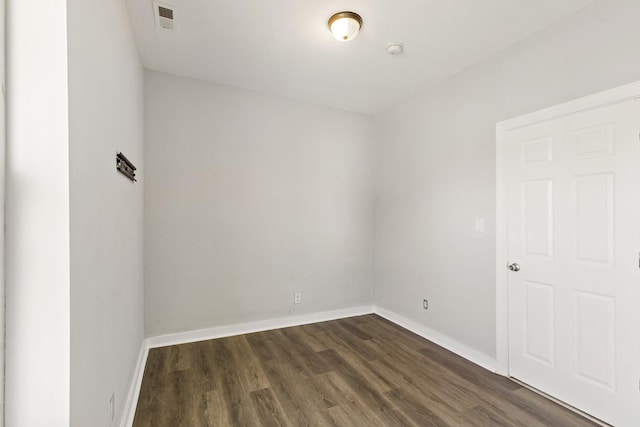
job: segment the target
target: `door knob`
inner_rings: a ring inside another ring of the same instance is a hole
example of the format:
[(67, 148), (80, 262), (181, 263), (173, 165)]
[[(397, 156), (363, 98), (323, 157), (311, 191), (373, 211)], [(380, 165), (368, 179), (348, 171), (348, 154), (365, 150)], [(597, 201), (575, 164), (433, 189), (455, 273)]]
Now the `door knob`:
[(520, 268), (519, 264), (515, 263), (508, 265), (508, 268), (511, 272), (512, 271), (516, 272), (520, 270)]

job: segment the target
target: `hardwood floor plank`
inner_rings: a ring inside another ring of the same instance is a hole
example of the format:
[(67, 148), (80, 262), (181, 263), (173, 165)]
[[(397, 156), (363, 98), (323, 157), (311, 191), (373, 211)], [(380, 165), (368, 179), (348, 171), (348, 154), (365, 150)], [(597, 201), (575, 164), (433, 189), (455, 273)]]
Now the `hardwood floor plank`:
[(303, 325), (298, 328), (304, 336), (305, 341), (314, 352), (317, 352), (329, 349), (326, 344), (317, 338), (317, 334), (321, 333), (324, 331), (313, 327), (315, 325)]
[(376, 389), (356, 370), (352, 367), (339, 355), (333, 350), (327, 350), (320, 353), (325, 359), (329, 363), (336, 368), (335, 371), (339, 374), (352, 390), (357, 391), (358, 395), (362, 402), (370, 408), (378, 419), (386, 425), (405, 425), (410, 424), (408, 419), (402, 414), (396, 411), (387, 399)]
[[(362, 402), (357, 391), (353, 390), (344, 380), (340, 375), (333, 371), (317, 376), (318, 380), (327, 386), (332, 392), (333, 399), (337, 404), (333, 407), (327, 409), (330, 414), (336, 413), (342, 417), (346, 417), (355, 424), (338, 424), (341, 425), (366, 425), (370, 426), (383, 425), (379, 419), (375, 417), (370, 408)], [(336, 411), (337, 407), (341, 410)]]
[(300, 332), (297, 328), (286, 328), (281, 331), (288, 345), (274, 349), (275, 352), (279, 352), (280, 356), (290, 361), (295, 364), (304, 365), (307, 369), (316, 374), (326, 372), (331, 369), (327, 365), (309, 345), (305, 341), (305, 335)]
[(348, 319), (343, 319), (337, 322), (336, 324), (341, 327), (347, 330), (352, 334), (362, 340), (369, 340), (373, 339), (373, 337), (361, 329), (355, 321), (351, 318), (346, 318)]
[(441, 418), (458, 422), (460, 421), (459, 414), (478, 404), (478, 400), (475, 395), (467, 391), (462, 387), (455, 387), (448, 383), (444, 380), (437, 377), (427, 377), (420, 375), (414, 375), (397, 364), (389, 365), (387, 361), (380, 361), (381, 370), (396, 370), (402, 373), (403, 382), (399, 383), (399, 387), (406, 391), (419, 397), (425, 405), (432, 409), (433, 412)]
[[(483, 403), (483, 409), (491, 414), (497, 413), (496, 408), (500, 407), (508, 410), (511, 415), (515, 415), (524, 426), (570, 426), (595, 425), (582, 417), (558, 405), (548, 406), (549, 401), (543, 397), (523, 388), (518, 384), (504, 377), (492, 373), (483, 369), (479, 369), (476, 365), (440, 347), (433, 345), (419, 351), (423, 356), (425, 360), (434, 361), (446, 368), (452, 378), (457, 377), (465, 380), (466, 388), (480, 398)], [(527, 398), (513, 399), (516, 393), (526, 393)], [(537, 407), (536, 402), (540, 400), (544, 403), (544, 407)]]
[(481, 382), (483, 387), (493, 392), (508, 393), (520, 389), (521, 386), (505, 377), (498, 375), (483, 369), (478, 369), (479, 367), (471, 362), (443, 348), (433, 345), (419, 350), (419, 353), (423, 355), (424, 359), (431, 363), (435, 363), (442, 367), (444, 371), (452, 373), (472, 383), (476, 383)]
[(211, 360), (212, 358), (211, 343), (206, 341), (204, 342), (195, 343), (190, 349), (189, 362), (191, 372), (192, 371), (195, 383), (194, 388), (204, 394), (209, 391), (215, 390), (217, 387), (215, 368), (215, 364)]
[(343, 407), (339, 406), (335, 406), (327, 410), (329, 416), (333, 424), (339, 426), (351, 426), (366, 427), (375, 426), (376, 424), (352, 414), (348, 413)]
[(521, 388), (513, 393), (513, 402), (523, 402), (523, 404), (518, 406), (526, 409), (529, 413), (534, 414), (546, 425), (552, 425), (558, 427), (568, 427), (588, 425), (593, 425), (589, 420), (587, 425), (586, 419), (578, 414), (570, 411), (559, 405), (555, 404), (550, 407), (549, 400), (542, 396), (521, 386)]
[[(277, 331), (268, 331), (260, 333), (254, 333), (245, 335), (245, 337), (257, 358), (262, 361), (266, 360), (270, 360), (278, 356), (272, 350), (268, 343), (278, 340), (279, 335)], [(280, 346), (280, 343), (276, 344)]]
[(163, 371), (168, 373), (169, 372), (175, 372), (187, 369), (190, 367), (188, 349), (192, 348), (193, 344), (190, 343), (177, 346), (171, 346), (168, 351), (165, 360)]
[(264, 389), (269, 387), (269, 382), (264, 373), (261, 364), (252, 349), (245, 336), (238, 336), (225, 339), (225, 342), (229, 348), (229, 352), (233, 360), (233, 366), (242, 366), (242, 369), (237, 369), (236, 373), (245, 393), (249, 393), (253, 391)]
[[(141, 425), (153, 426), (159, 424), (159, 420), (172, 419), (175, 425), (184, 425), (184, 420), (189, 417), (192, 390), (190, 385), (189, 370), (178, 371), (159, 374), (157, 381), (158, 386), (155, 391), (153, 398), (148, 402), (150, 410), (145, 421), (141, 421)], [(173, 402), (173, 407), (169, 408), (164, 406), (163, 403), (168, 401)]]
[[(441, 367), (427, 360), (422, 360), (419, 352), (403, 345), (400, 345), (389, 349), (387, 357), (373, 363), (375, 370), (395, 378), (394, 382), (398, 388), (403, 388), (414, 393), (422, 395), (429, 400), (431, 405), (439, 408), (439, 414), (444, 417), (457, 419), (456, 414), (478, 405), (479, 400), (475, 394), (468, 391), (466, 382), (459, 380), (455, 377), (447, 376), (447, 371)], [(418, 360), (420, 369), (416, 369)], [(390, 345), (384, 342), (383, 346)]]
[[(466, 425), (473, 426), (479, 426), (512, 427), (511, 422), (499, 413), (482, 406), (479, 406), (466, 411), (462, 415), (466, 418), (467, 422)], [(527, 425), (525, 422), (522, 422), (522, 426), (533, 427)]]
[(392, 342), (402, 344), (415, 350), (420, 350), (426, 345), (427, 341), (410, 331), (400, 327), (389, 321), (377, 315), (372, 314), (372, 321), (360, 326), (363, 329), (375, 338), (381, 339), (384, 337), (393, 337)]
[[(542, 398), (547, 405), (547, 400), (538, 395), (528, 397), (534, 400), (520, 399), (512, 399), (523, 387), (506, 378), (478, 368), (472, 363), (446, 350), (439, 348), (429, 348), (420, 351), (427, 360), (436, 361), (447, 368), (449, 373), (448, 377), (455, 383), (455, 378), (462, 379), (465, 388), (476, 396), (482, 403), (482, 408), (492, 414), (496, 413), (494, 409), (499, 407), (508, 410), (509, 414), (521, 420), (522, 425), (531, 426), (541, 426), (550, 425), (557, 426), (566, 425), (564, 419), (572, 420), (569, 425), (593, 425), (591, 424), (581, 424), (585, 419), (579, 416), (575, 419), (573, 413), (557, 405), (548, 407), (546, 411), (536, 408), (535, 402), (537, 398)], [(559, 418), (545, 421), (541, 418), (541, 413), (550, 418), (552, 413), (559, 409), (561, 414)]]
[(329, 335), (323, 332), (320, 338), (326, 341), (331, 350), (337, 353), (351, 366), (355, 369), (371, 384), (379, 390), (383, 392), (393, 389), (395, 386), (393, 382), (389, 380), (385, 374), (374, 368), (373, 364), (366, 359), (362, 354), (356, 352), (337, 337)]
[(301, 382), (299, 376), (294, 373), (287, 365), (276, 360), (265, 361), (265, 371), (271, 384), (272, 391), (280, 403), (287, 417), (292, 424), (296, 426), (315, 425), (330, 425), (331, 423), (324, 410), (334, 405), (333, 402), (325, 400), (328, 393), (325, 393), (317, 387), (306, 382)]
[(418, 425), (428, 427), (447, 427), (453, 424), (451, 424), (446, 422), (441, 418), (438, 415), (402, 389), (395, 389), (384, 393), (388, 398)]
[(344, 328), (340, 323), (336, 323), (329, 325), (325, 333), (325, 335), (330, 337), (334, 341), (338, 340), (343, 346), (352, 352), (360, 355), (369, 361), (380, 359), (382, 356), (369, 341), (371, 338), (364, 339), (352, 332), (353, 329)]
[[(203, 397), (204, 401), (203, 407), (204, 413), (205, 426), (209, 427), (214, 426), (224, 426), (228, 425), (228, 417), (226, 413), (224, 400), (219, 389), (217, 389), (206, 392)], [(159, 427), (167, 424), (155, 424)]]
[(271, 389), (265, 388), (266, 389), (257, 390), (250, 393), (250, 398), (257, 414), (256, 425), (262, 425), (268, 427), (286, 427), (293, 426), (289, 421), (286, 416), (283, 409)]
[(251, 425), (250, 421), (253, 417), (252, 408), (248, 399), (249, 390), (243, 384), (238, 372), (237, 360), (233, 357), (233, 346), (231, 346), (228, 339), (223, 339), (211, 341), (211, 349), (217, 371), (218, 386), (220, 390), (227, 416), (228, 425), (239, 425), (237, 426)]

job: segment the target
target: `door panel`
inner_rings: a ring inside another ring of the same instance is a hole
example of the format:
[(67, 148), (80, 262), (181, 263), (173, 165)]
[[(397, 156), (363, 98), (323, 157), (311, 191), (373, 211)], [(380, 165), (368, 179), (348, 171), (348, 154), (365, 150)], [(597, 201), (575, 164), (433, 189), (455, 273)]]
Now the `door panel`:
[(522, 190), (523, 200), (523, 232), (524, 253), (531, 256), (535, 255), (549, 257), (553, 257), (553, 182), (549, 179), (543, 179), (524, 182)]
[(613, 140), (615, 123), (606, 123), (606, 124), (580, 129), (573, 130), (574, 154), (576, 159), (580, 159), (605, 156), (612, 155), (614, 146)]
[(525, 348), (525, 354), (529, 357), (551, 367), (555, 366), (555, 286), (528, 281), (522, 281), (526, 288), (525, 295), (526, 300), (525, 305), (525, 334), (524, 338)]
[(593, 383), (615, 393), (616, 352), (615, 345), (615, 299), (611, 297), (576, 291), (575, 295), (576, 317), (575, 323), (576, 327), (577, 346), (576, 351), (576, 374), (583, 380)]
[(614, 184), (614, 174), (610, 173), (576, 176), (572, 177), (572, 192), (571, 196), (574, 228), (574, 248), (575, 260), (583, 263), (612, 264), (613, 256), (614, 236), (613, 232)]
[(509, 131), (507, 135), (507, 180), (509, 263), (519, 263), (521, 271), (509, 273), (509, 369), (510, 375), (605, 421), (618, 426), (640, 425), (640, 393), (638, 389), (640, 374), (640, 279), (638, 264), (640, 225), (640, 109), (637, 100), (632, 100), (544, 121)]

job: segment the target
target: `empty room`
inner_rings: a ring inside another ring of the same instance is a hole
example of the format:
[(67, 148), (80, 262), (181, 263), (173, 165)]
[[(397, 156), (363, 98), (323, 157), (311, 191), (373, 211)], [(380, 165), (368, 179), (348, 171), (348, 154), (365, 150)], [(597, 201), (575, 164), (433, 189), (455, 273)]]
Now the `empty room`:
[(640, 0), (276, 0), (4, 0), (2, 70), (2, 197), (4, 201), (0, 272), (4, 277), (1, 427), (354, 426), (640, 426)]

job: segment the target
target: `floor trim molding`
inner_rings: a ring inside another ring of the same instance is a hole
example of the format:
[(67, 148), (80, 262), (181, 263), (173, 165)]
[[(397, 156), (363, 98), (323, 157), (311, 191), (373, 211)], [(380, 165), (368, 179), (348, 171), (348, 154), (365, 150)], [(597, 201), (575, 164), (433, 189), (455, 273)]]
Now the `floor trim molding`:
[(390, 310), (380, 307), (375, 307), (374, 313), (442, 347), (462, 357), (491, 372), (496, 372), (496, 360), (481, 352), (455, 340), (448, 336), (427, 327)]
[(120, 427), (131, 427), (133, 424), (137, 403), (141, 387), (142, 380), (146, 364), (149, 348), (147, 345), (145, 338), (142, 343), (129, 391), (121, 420)]
[(492, 372), (496, 372), (496, 360), (445, 335), (429, 328), (390, 310), (376, 306), (360, 306), (275, 319), (223, 326), (150, 337), (143, 340), (138, 360), (121, 420), (120, 427), (132, 427), (149, 350), (154, 348), (213, 339), (302, 325), (368, 314), (376, 314), (472, 362)]
[(356, 307), (313, 313), (260, 321), (246, 323), (234, 325), (229, 325), (163, 335), (147, 338), (148, 347), (153, 348), (207, 340), (283, 328), (344, 318), (374, 313), (374, 306), (360, 306)]

